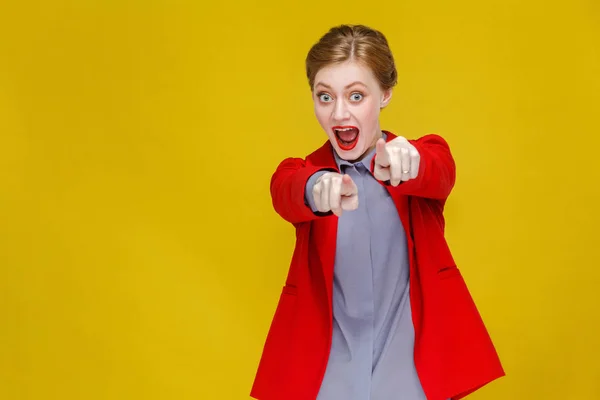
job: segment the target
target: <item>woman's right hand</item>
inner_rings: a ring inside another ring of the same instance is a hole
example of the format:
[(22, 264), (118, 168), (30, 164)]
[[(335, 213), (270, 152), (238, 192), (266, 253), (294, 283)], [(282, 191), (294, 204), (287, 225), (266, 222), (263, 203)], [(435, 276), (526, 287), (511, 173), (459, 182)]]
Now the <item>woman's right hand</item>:
[(332, 211), (337, 217), (341, 216), (342, 212), (354, 210), (358, 208), (358, 200), (357, 187), (349, 175), (344, 175), (334, 172), (327, 172), (318, 178), (312, 189), (313, 198), (318, 211), (323, 212), (327, 212)]

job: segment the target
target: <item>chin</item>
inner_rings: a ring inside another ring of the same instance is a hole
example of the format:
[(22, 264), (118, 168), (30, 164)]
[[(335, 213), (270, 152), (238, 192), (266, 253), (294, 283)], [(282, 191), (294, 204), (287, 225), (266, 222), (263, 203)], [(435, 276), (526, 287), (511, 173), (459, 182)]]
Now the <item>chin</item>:
[(334, 144), (334, 148), (336, 152), (340, 158), (346, 161), (355, 161), (361, 159), (364, 155), (366, 151), (366, 149), (362, 149), (364, 148), (358, 146), (351, 150), (344, 150), (340, 148)]

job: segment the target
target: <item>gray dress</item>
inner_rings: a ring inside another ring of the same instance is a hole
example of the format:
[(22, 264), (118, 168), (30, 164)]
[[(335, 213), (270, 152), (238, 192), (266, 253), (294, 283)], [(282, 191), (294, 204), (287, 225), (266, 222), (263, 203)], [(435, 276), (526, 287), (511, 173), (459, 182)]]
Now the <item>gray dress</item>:
[[(374, 150), (361, 161), (353, 164), (335, 157), (341, 172), (350, 175), (358, 189), (359, 205), (357, 210), (344, 212), (339, 219), (334, 272), (333, 297), (333, 333), (331, 350), (326, 371), (317, 400), (426, 400), (414, 364), (414, 335), (409, 294), (409, 266), (406, 235), (395, 206), (387, 191), (372, 175), (369, 169)], [(320, 171), (312, 176), (307, 183), (306, 200), (310, 207), (316, 210), (311, 194), (316, 179), (326, 171)]]

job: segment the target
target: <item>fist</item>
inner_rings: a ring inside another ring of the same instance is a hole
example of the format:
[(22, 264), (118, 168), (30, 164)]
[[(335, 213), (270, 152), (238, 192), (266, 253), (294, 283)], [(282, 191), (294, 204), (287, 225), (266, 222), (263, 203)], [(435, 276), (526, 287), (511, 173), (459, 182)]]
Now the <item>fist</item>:
[(343, 210), (348, 211), (357, 209), (358, 205), (358, 198), (357, 187), (349, 175), (343, 175), (333, 172), (327, 172), (318, 178), (312, 189), (312, 193), (315, 204), (319, 212), (327, 212), (332, 211), (337, 217), (341, 216)]
[(375, 178), (381, 181), (390, 181), (391, 186), (397, 186), (402, 181), (406, 181), (417, 178), (419, 170), (420, 156), (417, 150), (406, 138), (399, 136), (387, 143), (383, 138), (379, 139), (376, 144), (376, 152), (374, 166), (374, 174)]

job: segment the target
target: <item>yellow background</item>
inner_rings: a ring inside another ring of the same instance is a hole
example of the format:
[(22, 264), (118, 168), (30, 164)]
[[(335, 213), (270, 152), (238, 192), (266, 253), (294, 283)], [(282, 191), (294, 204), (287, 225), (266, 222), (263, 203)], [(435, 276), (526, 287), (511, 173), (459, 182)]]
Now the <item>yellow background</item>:
[(311, 44), (331, 26), (344, 22), (370, 24), (386, 33), (398, 62), (399, 82), (391, 106), (383, 113), (382, 128), (413, 138), (435, 131), (450, 141), (458, 166), (457, 184), (447, 206), (448, 239), (509, 374), (473, 395), (472, 399), (600, 399), (600, 307), (599, 218), (600, 3), (595, 0), (579, 1), (320, 1), (284, 2), (122, 1), (82, 1), (3, 1), (0, 11), (0, 399), (50, 399), (246, 399), (291, 254), (294, 232), (271, 209), (268, 187), (271, 174), (282, 157), (304, 155), (326, 140), (314, 118), (302, 62)]

